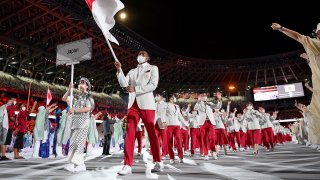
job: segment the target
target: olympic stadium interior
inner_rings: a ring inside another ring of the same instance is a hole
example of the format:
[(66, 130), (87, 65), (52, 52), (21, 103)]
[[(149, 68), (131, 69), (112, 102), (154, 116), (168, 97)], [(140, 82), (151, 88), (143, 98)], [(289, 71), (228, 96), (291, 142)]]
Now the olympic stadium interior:
[[(16, 1), (2, 0), (0, 4), (1, 8), (0, 15), (0, 67), (2, 71), (15, 77), (25, 77), (58, 85), (68, 86), (70, 79), (70, 66), (62, 65), (56, 66), (56, 53), (57, 45), (86, 38), (92, 38), (92, 45), (93, 55), (91, 60), (75, 65), (75, 81), (82, 76), (88, 77), (92, 81), (93, 91), (111, 94), (127, 95), (126, 90), (120, 87), (115, 75), (114, 59), (102, 33), (94, 21), (91, 14), (84, 1), (72, 0), (20, 0)], [(152, 63), (159, 67), (160, 79), (157, 92), (169, 92), (181, 94), (188, 98), (192, 94), (196, 93), (200, 90), (204, 90), (212, 94), (217, 91), (222, 91), (224, 96), (231, 99), (232, 96), (238, 96), (245, 97), (245, 101), (236, 103), (236, 107), (240, 107), (247, 101), (253, 101), (252, 88), (256, 87), (301, 82), (311, 78), (311, 72), (307, 62), (300, 57), (301, 51), (288, 52), (264, 57), (222, 60), (218, 59), (200, 59), (188, 57), (168, 51), (159, 47), (118, 22), (111, 31), (119, 42), (120, 46), (112, 44), (115, 53), (122, 64), (125, 73), (136, 65), (137, 52), (142, 49), (148, 50), (151, 55)], [(279, 117), (286, 118), (301, 117), (300, 113), (293, 107), (294, 99), (260, 102), (256, 104), (264, 106), (269, 110), (282, 110)], [(311, 93), (305, 90), (305, 97), (297, 98), (299, 102), (307, 102), (311, 97)], [(28, 84), (24, 84), (23, 92), (27, 91)], [(235, 89), (229, 90), (230, 85), (235, 86)]]

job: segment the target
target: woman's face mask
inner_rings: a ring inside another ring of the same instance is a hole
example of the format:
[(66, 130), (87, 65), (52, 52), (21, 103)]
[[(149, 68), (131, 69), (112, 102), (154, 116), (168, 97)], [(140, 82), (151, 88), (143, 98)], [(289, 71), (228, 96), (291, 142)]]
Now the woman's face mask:
[(207, 96), (203, 96), (205, 97), (202, 97), (202, 101), (207, 101)]
[(21, 110), (24, 111), (26, 110), (26, 107), (22, 107)]
[(176, 97), (173, 97), (173, 102), (176, 102), (177, 101)]
[(254, 107), (250, 105), (248, 106), (247, 107), (248, 110), (252, 110), (253, 108)]

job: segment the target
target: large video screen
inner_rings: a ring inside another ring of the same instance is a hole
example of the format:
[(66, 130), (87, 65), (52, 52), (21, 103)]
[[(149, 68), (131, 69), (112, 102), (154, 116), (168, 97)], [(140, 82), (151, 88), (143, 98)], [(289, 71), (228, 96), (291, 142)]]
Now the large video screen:
[(253, 88), (253, 91), (254, 101), (263, 101), (281, 99), (292, 98), (296, 97), (300, 97), (304, 96), (304, 92), (302, 82), (297, 83), (289, 84), (271, 86), (263, 87), (259, 87)]

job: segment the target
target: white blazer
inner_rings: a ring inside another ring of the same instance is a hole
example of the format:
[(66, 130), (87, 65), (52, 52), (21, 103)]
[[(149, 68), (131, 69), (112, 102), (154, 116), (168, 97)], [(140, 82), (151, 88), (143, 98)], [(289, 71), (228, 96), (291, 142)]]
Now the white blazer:
[(222, 114), (218, 112), (218, 113), (215, 112), (214, 111), (213, 116), (215, 120), (216, 126), (215, 124), (215, 129), (225, 129), (224, 123), (225, 125), (226, 121), (222, 116)]
[(185, 126), (184, 122), (184, 119), (181, 113), (180, 108), (178, 105), (170, 103), (165, 103), (165, 110), (163, 111), (162, 112), (161, 118), (166, 120), (168, 126), (181, 126), (182, 122)]
[[(138, 105), (140, 109), (149, 110), (156, 110), (155, 102), (153, 92), (157, 87), (159, 79), (159, 74), (158, 67), (153, 65), (150, 65), (149, 63), (145, 63), (141, 65), (138, 65), (136, 69), (131, 69), (127, 75), (128, 76), (125, 76), (122, 70), (118, 73), (116, 74), (120, 85), (122, 87), (126, 87), (128, 84), (135, 87), (135, 92), (129, 94), (128, 110), (132, 105), (136, 99)], [(141, 69), (142, 68), (141, 72), (138, 72), (138, 71), (139, 66), (142, 66)]]
[(259, 129), (259, 130), (261, 129), (260, 125), (261, 117), (261, 113), (259, 111), (255, 110), (247, 110), (246, 114), (245, 112), (244, 114), (244, 118), (248, 123), (248, 130), (255, 130)]
[(161, 102), (156, 102), (156, 108), (155, 121), (158, 125), (160, 129), (165, 129), (166, 127), (165, 128), (164, 123), (167, 123), (166, 119), (163, 119), (161, 116), (165, 110), (166, 103), (163, 101), (159, 101)]
[(199, 128), (199, 121), (198, 123), (199, 119), (199, 115), (198, 114), (194, 115), (190, 113), (188, 113), (189, 125), (190, 128)]
[(240, 126), (240, 124), (237, 117), (229, 117), (227, 120), (227, 128), (228, 132), (239, 132)]
[(199, 125), (202, 126), (207, 118), (213, 124), (211, 125), (216, 125), (216, 123), (213, 114), (213, 110), (211, 109), (220, 109), (222, 104), (221, 100), (220, 102), (219, 100), (217, 104), (210, 103), (212, 102), (206, 103), (202, 101), (201, 102), (197, 102), (194, 107), (194, 110), (197, 110), (199, 115)]
[(245, 134), (247, 131), (247, 126), (248, 128), (247, 122), (242, 115), (241, 118), (236, 117), (236, 118), (240, 124), (240, 126), (239, 130), (242, 130)]
[(268, 113), (262, 113), (262, 118), (263, 120), (261, 124), (261, 129), (270, 128), (268, 127), (273, 127), (273, 126), (272, 122), (277, 118), (274, 116), (272, 116)]

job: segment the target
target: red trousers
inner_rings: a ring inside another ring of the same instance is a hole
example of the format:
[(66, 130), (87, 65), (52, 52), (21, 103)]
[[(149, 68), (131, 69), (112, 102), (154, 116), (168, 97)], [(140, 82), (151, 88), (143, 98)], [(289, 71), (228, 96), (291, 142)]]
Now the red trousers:
[(150, 145), (152, 150), (153, 160), (155, 162), (161, 162), (160, 149), (158, 138), (156, 136), (155, 126), (154, 124), (155, 114), (155, 110), (141, 110), (138, 106), (136, 100), (129, 110), (128, 111), (127, 118), (127, 131), (125, 143), (124, 156), (124, 165), (127, 165), (132, 166), (133, 164), (135, 141), (136, 128), (138, 123), (140, 119), (141, 118), (146, 128), (150, 142), (151, 142)]
[(138, 153), (141, 153), (142, 147), (142, 131), (136, 131), (136, 134), (135, 139), (137, 140), (138, 144)]
[(160, 142), (162, 150), (162, 156), (165, 157), (168, 153), (167, 138), (167, 129), (160, 129), (157, 123), (156, 124), (155, 126), (156, 132), (157, 137)]
[(283, 137), (282, 133), (277, 133), (276, 137), (277, 135), (277, 143), (282, 144), (283, 144)]
[(222, 146), (222, 145), (226, 145), (230, 142), (228, 142), (228, 138), (227, 135), (226, 130), (221, 128), (222, 129), (215, 129), (215, 132), (216, 140), (215, 144)]
[(274, 135), (273, 131), (271, 127), (269, 127), (267, 128), (262, 129), (262, 142), (265, 147), (267, 147), (267, 149), (270, 149), (270, 145), (272, 149), (274, 146)]
[(213, 124), (209, 121), (211, 120), (206, 120), (202, 126), (200, 128), (201, 137), (201, 141), (200, 145), (203, 149), (204, 155), (207, 156), (208, 154), (208, 149), (212, 150), (212, 151), (216, 152), (216, 149), (215, 144), (216, 146), (215, 139), (216, 139), (215, 134), (215, 129)]
[(186, 151), (189, 149), (189, 130), (180, 129), (182, 130), (180, 130), (181, 134), (181, 138), (182, 146), (185, 152)]
[(178, 153), (179, 158), (182, 159), (183, 159), (183, 155), (181, 143), (181, 137), (180, 126), (168, 126), (167, 129), (167, 134), (168, 150), (170, 158), (171, 159), (175, 159), (173, 148), (173, 137), (175, 142)]
[(235, 141), (236, 138), (236, 141), (239, 148), (241, 146), (240, 133), (238, 132), (231, 132), (233, 133), (229, 133), (229, 141), (230, 145), (233, 150), (236, 150)]
[[(200, 128), (190, 128), (191, 144), (191, 154), (195, 154), (195, 148), (198, 147), (201, 141), (201, 137)], [(202, 152), (199, 153), (202, 154)]]
[(257, 129), (253, 130), (247, 130), (247, 138), (248, 146), (252, 146), (256, 144), (260, 144), (261, 142), (261, 136), (260, 129)]
[(245, 148), (247, 145), (246, 140), (247, 142), (247, 133), (242, 131), (243, 130), (239, 130), (240, 138), (240, 144), (242, 148)]

